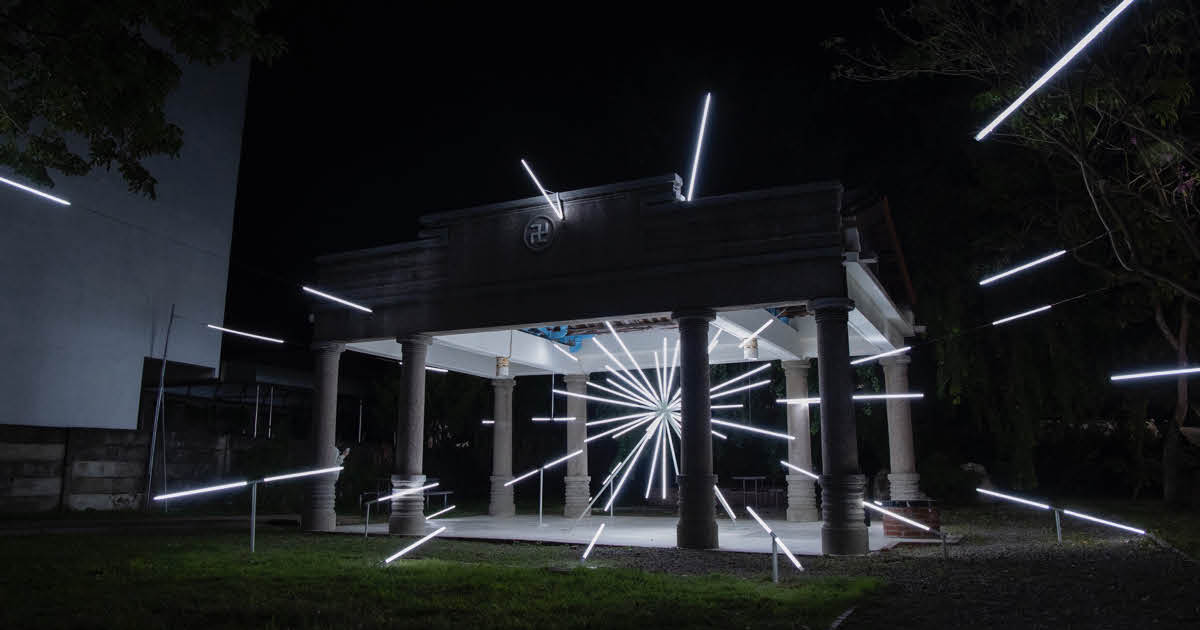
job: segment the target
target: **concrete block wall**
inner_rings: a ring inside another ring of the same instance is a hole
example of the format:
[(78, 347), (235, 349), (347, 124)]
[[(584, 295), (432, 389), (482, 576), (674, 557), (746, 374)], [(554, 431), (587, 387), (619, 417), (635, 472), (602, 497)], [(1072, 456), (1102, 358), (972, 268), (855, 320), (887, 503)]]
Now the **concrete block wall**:
[(54, 510), (59, 507), (62, 496), (63, 465), (65, 453), (65, 429), (49, 429), (34, 427), (0, 426), (0, 510), (11, 512), (34, 512)]

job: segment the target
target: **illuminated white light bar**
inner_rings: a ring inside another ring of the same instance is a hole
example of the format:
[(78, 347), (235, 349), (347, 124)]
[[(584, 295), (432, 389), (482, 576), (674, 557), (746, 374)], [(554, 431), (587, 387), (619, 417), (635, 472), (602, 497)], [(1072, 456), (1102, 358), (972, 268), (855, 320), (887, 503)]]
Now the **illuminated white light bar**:
[(755, 331), (749, 336), (742, 341), (738, 346), (744, 348), (748, 343), (758, 337), (759, 334), (763, 331), (774, 321), (770, 319), (763, 324), (760, 328)]
[(371, 503), (376, 503), (397, 498), (418, 492), (433, 488), (439, 485), (439, 481), (434, 483), (419, 487), (405, 489), (392, 494), (377, 498), (369, 502)]
[(1128, 531), (1141, 535), (1146, 535), (1145, 531), (1140, 529), (1105, 520), (1092, 516), (1070, 510), (1063, 509), (1062, 512), (1067, 515), (1076, 517)]
[(788, 468), (799, 472), (810, 477), (815, 480), (819, 480), (819, 476), (809, 471), (791, 464), (785, 460), (780, 460), (781, 464)]
[(448, 529), (444, 526), (406, 547), (400, 551), (384, 560), (384, 564), (388, 564), (424, 543)]
[(868, 362), (877, 359), (899, 354), (907, 351), (911, 349), (910, 345), (894, 350), (866, 357), (851, 361), (850, 365), (856, 365)]
[(269, 477), (262, 479), (262, 482), (267, 483), (274, 481), (324, 474), (335, 472), (343, 470), (342, 466), (325, 468)]
[(863, 506), (891, 517), (908, 524), (919, 528), (925, 531), (931, 531), (931, 528), (928, 526), (895, 513), (885, 509), (877, 505), (865, 501), (862, 501)]
[(1025, 499), (980, 488), (976, 488), (977, 492), (992, 496), (1009, 500), (1039, 508), (1048, 510), (1052, 508), (1049, 505), (1032, 501)]
[(803, 571), (803, 568), (800, 563), (785, 544), (781, 538), (771, 530), (761, 518), (755, 513), (751, 507), (747, 506), (745, 508), (764, 530), (769, 534), (773, 535), (776, 542), (780, 548), (791, 561), (797, 569)]
[(991, 323), (993, 326), (1005, 323), (1031, 315), (1048, 310), (1053, 306), (1051, 305), (1046, 305), (1024, 312), (997, 320)]
[(702, 146), (708, 113), (711, 100), (711, 93), (706, 93), (702, 116), (692, 168), (691, 176), (689, 180), (688, 191), (686, 201), (692, 201), (695, 182), (698, 169), (698, 164), (700, 159)]
[(211, 324), (207, 324), (207, 327), (223, 332), (242, 336), (259, 340), (282, 344), (285, 340), (258, 335), (217, 326)]
[(161, 495), (152, 498), (156, 501), (211, 492), (240, 487), (248, 485), (247, 480), (209, 487), (201, 488)]
[(637, 405), (627, 402), (584, 394), (580, 394), (563, 390), (552, 389), (553, 392), (562, 395), (611, 404), (628, 407), (643, 409), (645, 405)]
[(744, 406), (741, 404), (725, 404), (721, 405), (711, 405), (709, 409), (738, 409)]
[(584, 452), (582, 448), (560, 458), (541, 466), (543, 470), (547, 469), (558, 464), (566, 461), (574, 457), (579, 455)]
[(1184, 368), (1160, 371), (1114, 375), (1110, 377), (1110, 381), (1118, 381), (1157, 377), (1161, 376), (1178, 375), (1200, 373), (1200, 367)]
[(580, 360), (575, 356), (565, 349), (559, 343), (555, 342), (550, 342), (554, 348), (567, 357), (572, 360), (577, 362)]
[(432, 372), (439, 373), (448, 373), (448, 369), (438, 367), (430, 366), (425, 366), (425, 370)]
[(758, 382), (712, 394), (710, 395), (710, 399), (713, 399), (725, 396), (742, 391), (758, 387), (769, 384), (771, 381), (767, 379)]
[(998, 125), (1014, 112), (1035, 92), (1076, 56), (1080, 52), (1123, 11), (1131, 4), (1134, 0), (1124, 0), (1117, 6), (1057, 62), (1020, 96), (989, 124), (976, 134), (975, 140), (981, 140), (994, 130)]
[(521, 163), (541, 193), (548, 203), (557, 214), (560, 220), (565, 219), (565, 216), (561, 208), (552, 201), (547, 192), (541, 184), (525, 160), (521, 158)]
[(712, 434), (713, 435), (721, 439), (727, 440), (728, 439), (726, 435), (722, 433), (716, 431), (710, 430)]
[(494, 425), (496, 421), (492, 420), (481, 420), (481, 424), (486, 425)]
[(1059, 257), (1067, 253), (1067, 250), (1060, 250), (1053, 253), (1033, 261), (1026, 263), (1014, 268), (992, 276), (985, 278), (979, 282), (980, 287), (986, 285), (1006, 277)]
[(717, 419), (711, 419), (711, 423), (723, 426), (740, 429), (757, 433), (790, 440), (797, 439), (793, 435), (771, 431), (752, 426), (739, 424)]
[(427, 521), (446, 513), (456, 508), (455, 504), (445, 508), (428, 516), (425, 517), (426, 522)]
[(504, 486), (506, 487), (511, 485), (531, 476), (532, 475), (538, 473), (540, 469), (536, 468), (528, 472), (505, 483)]
[(66, 200), (43, 192), (2, 177), (0, 177), (0, 182), (24, 191), (44, 198), (66, 206), (71, 206), (70, 202)]
[(768, 362), (758, 367), (710, 388), (710, 392), (714, 392), (726, 386), (757, 373), (770, 367), (771, 363)]
[[(914, 393), (880, 394), (863, 394), (851, 396), (853, 400), (858, 401), (885, 400), (894, 399), (919, 399), (923, 398), (923, 393)], [(777, 399), (777, 404), (800, 405), (820, 404), (820, 397), (808, 397), (810, 398), (788, 399)]]
[(718, 328), (717, 332), (714, 336), (710, 342), (707, 350), (710, 355), (713, 350), (717, 345), (719, 341), (720, 336), (723, 331), (723, 329)]
[(374, 313), (371, 309), (349, 301), (311, 288), (307, 286), (302, 286), (302, 290), (309, 293), (350, 307), (367, 313)]
[(568, 422), (576, 420), (576, 417), (532, 417), (530, 421), (537, 422)]
[(736, 517), (734, 513), (721, 492), (718, 487), (714, 484), (714, 490), (719, 501), (728, 515), (732, 521), (736, 521)]
[(606, 523), (601, 523), (599, 527), (592, 538), (587, 547), (582, 555), (582, 560), (586, 560), (603, 530), (604, 530)]

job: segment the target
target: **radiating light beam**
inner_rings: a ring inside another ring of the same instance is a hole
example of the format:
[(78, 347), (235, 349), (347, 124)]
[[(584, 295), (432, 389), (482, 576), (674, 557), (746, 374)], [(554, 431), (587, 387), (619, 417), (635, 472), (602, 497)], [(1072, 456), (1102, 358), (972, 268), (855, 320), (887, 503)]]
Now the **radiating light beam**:
[(849, 363), (852, 365), (857, 365), (881, 358), (899, 354), (907, 351), (911, 349), (910, 345), (894, 350), (866, 357), (854, 360)]
[(428, 516), (424, 517), (426, 521), (430, 520), (448, 512), (456, 508), (455, 504), (445, 508)]
[(504, 486), (506, 487), (514, 484), (539, 472), (540, 468), (536, 468), (528, 472), (505, 483)]
[(65, 206), (69, 206), (72, 204), (69, 201), (32, 188), (2, 177), (0, 177), (0, 182), (21, 190), (41, 197)]
[(585, 426), (591, 426), (607, 424), (620, 421), (644, 417), (651, 414), (647, 412), (639, 413), (592, 421), (587, 422)]
[(607, 430), (603, 432), (586, 438), (585, 443), (622, 431), (625, 429), (642, 425), (654, 419), (654, 414), (642, 414), (639, 418), (617, 427)]
[(266, 483), (288, 479), (324, 474), (336, 472), (343, 470), (342, 466), (325, 468), (286, 474), (263, 478), (261, 482)]
[(606, 523), (601, 523), (582, 555), (581, 560), (586, 560), (590, 554), (595, 544), (605, 527)]
[[(629, 401), (639, 405), (643, 405), (646, 409), (652, 409), (656, 407), (655, 403), (623, 388), (618, 389), (610, 388), (595, 382), (588, 380), (587, 385), (605, 392), (619, 396)], [(619, 387), (615, 381), (609, 381), (609, 384)]]
[(1114, 375), (1110, 377), (1110, 381), (1119, 381), (1130, 380), (1163, 376), (1178, 375), (1200, 373), (1200, 366), (1196, 367), (1192, 367), (1160, 371)]
[(1018, 266), (995, 275), (984, 278), (979, 283), (980, 286), (984, 286), (1011, 275), (1057, 258), (1067, 253), (1067, 250), (1060, 250), (1040, 258)]
[(248, 485), (249, 481), (240, 481), (214, 486), (195, 489), (154, 496), (153, 500), (157, 501), (217, 491), (234, 488), (243, 487)]
[(727, 514), (732, 521), (736, 521), (736, 517), (733, 511), (721, 492), (718, 487), (714, 484), (714, 490), (717, 497)]
[(1067, 515), (1076, 517), (1128, 531), (1141, 535), (1147, 534), (1144, 530), (1102, 519), (1092, 516), (1070, 510), (1063, 509), (1062, 512)]
[(439, 373), (448, 373), (449, 369), (432, 366), (425, 366), (425, 370), (432, 372)]
[(377, 503), (424, 491), (438, 486), (440, 482), (435, 482), (424, 486), (404, 489), (394, 493), (368, 501), (368, 503)]
[(744, 406), (741, 404), (725, 404), (721, 405), (711, 405), (709, 409), (738, 409)]
[(481, 420), (481, 424), (486, 425), (494, 425), (496, 421), (492, 420)]
[(537, 422), (568, 422), (575, 421), (577, 417), (570, 416), (565, 417), (532, 417), (530, 421)]
[(1020, 96), (983, 129), (976, 134), (975, 140), (980, 141), (989, 134), (1010, 115), (1014, 112), (1043, 85), (1047, 82), (1080, 52), (1122, 12), (1131, 4), (1134, 0), (1123, 0), (1056, 63)]
[(555, 342), (550, 342), (553, 348), (557, 350), (568, 358), (578, 363), (579, 358), (575, 356), (565, 349), (559, 343)]
[(718, 328), (716, 333), (713, 338), (710, 342), (707, 350), (710, 355), (714, 349), (717, 345), (719, 341), (720, 336), (723, 331), (723, 329)]
[(863, 506), (870, 509), (881, 513), (913, 526), (917, 527), (925, 531), (931, 531), (931, 528), (928, 526), (895, 513), (876, 505), (863, 500), (861, 502)]
[(977, 492), (996, 497), (1020, 503), (1047, 510), (1051, 509), (1050, 505), (1008, 495), (980, 488), (976, 488)]
[(1024, 312), (997, 320), (991, 323), (993, 326), (1002, 324), (1051, 309), (1052, 305), (1046, 305)]
[[(852, 396), (852, 400), (859, 401), (886, 400), (893, 399), (919, 399), (923, 398), (923, 393), (911, 392), (909, 393), (879, 394), (862, 394)], [(820, 397), (810, 397), (806, 398), (790, 399), (785, 398), (776, 400), (777, 404), (800, 405), (811, 405), (820, 403)]]
[(756, 330), (749, 336), (740, 342), (739, 346), (744, 348), (748, 343), (758, 337), (761, 332), (763, 331), (772, 323), (773, 319), (768, 319), (760, 328)]
[[(639, 368), (636, 361), (621, 337), (610, 322), (606, 320), (605, 323), (614, 338), (628, 357), (631, 365), (641, 379), (644, 383), (648, 392), (652, 392), (653, 388), (646, 376), (643, 370)], [(651, 393), (651, 398), (654, 398)]]
[(768, 362), (758, 367), (710, 388), (710, 394), (740, 380), (762, 371), (770, 367), (771, 363)]
[(781, 464), (788, 468), (799, 472), (810, 477), (815, 480), (819, 480), (819, 476), (809, 471), (799, 467), (791, 464), (785, 460), (780, 460)]
[(793, 436), (788, 434), (771, 431), (752, 426), (739, 424), (723, 420), (715, 419), (711, 419), (711, 423), (715, 424), (771, 436), (791, 440), (797, 439)]
[(562, 209), (553, 202), (549, 196), (546, 190), (541, 184), (525, 160), (521, 158), (521, 163), (549, 205), (554, 209), (560, 220), (564, 220), (565, 216)]
[(389, 564), (422, 544), (435, 537), (447, 529), (445, 526), (444, 526), (411, 544), (400, 551), (384, 560), (384, 565)]
[(650, 472), (647, 484), (643, 498), (647, 499), (652, 488), (658, 461), (659, 452), (663, 444), (663, 422), (660, 420), (656, 422), (655, 439), (655, 446), (650, 458)]
[(803, 571), (803, 568), (800, 563), (785, 544), (781, 538), (771, 530), (763, 520), (755, 513), (751, 507), (746, 506), (746, 509), (751, 515), (766, 532), (774, 537), (774, 539), (781, 549), (797, 569)]
[(367, 313), (373, 313), (372, 309), (366, 307), (344, 299), (342, 298), (331, 295), (306, 286), (301, 286), (302, 290), (311, 294), (316, 295), (325, 299), (336, 302)]
[[(631, 463), (625, 470), (616, 486), (610, 493), (609, 500), (604, 509), (605, 512), (611, 509), (619, 492), (622, 488), (624, 483), (635, 466)], [(651, 434), (651, 430), (647, 429), (643, 436), (628, 459), (632, 462), (636, 462)]]
[(758, 382), (724, 391), (710, 395), (710, 400), (725, 396), (742, 391), (748, 390), (754, 388), (769, 384), (771, 381), (767, 379)]
[(584, 451), (582, 448), (577, 450), (546, 464), (542, 466), (542, 470), (544, 470), (566, 461), (570, 459), (583, 453)]
[(694, 156), (691, 175), (689, 182), (686, 200), (690, 202), (693, 198), (694, 188), (699, 164), (706, 125), (711, 99), (711, 93), (706, 93), (705, 98), (703, 111), (697, 139), (696, 150)]
[(628, 407), (643, 409), (647, 407), (640, 405), (635, 405), (631, 403), (584, 394), (580, 394), (561, 390), (554, 389), (553, 392), (562, 395), (611, 404)]
[(233, 334), (246, 337), (269, 342), (281, 344), (284, 343), (284, 340), (275, 338), (258, 335), (217, 326), (208, 323), (206, 327), (226, 333)]

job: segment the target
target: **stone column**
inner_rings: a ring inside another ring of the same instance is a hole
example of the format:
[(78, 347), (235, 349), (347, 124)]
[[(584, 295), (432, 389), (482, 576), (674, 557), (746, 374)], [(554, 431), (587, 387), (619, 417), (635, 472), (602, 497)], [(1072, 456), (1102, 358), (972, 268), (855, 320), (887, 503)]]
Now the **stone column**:
[[(919, 489), (919, 476), (916, 471), (911, 420), (911, 407), (909, 399), (888, 399), (886, 403), (890, 458), (889, 487), (890, 498), (894, 500), (917, 500), (925, 498)], [(886, 393), (905, 393), (909, 391), (908, 368), (911, 358), (905, 355), (884, 358), (880, 360), (884, 372)]]
[(678, 323), (680, 338), (681, 421), (682, 425), (680, 473), (678, 477), (680, 518), (677, 527), (677, 546), (682, 548), (713, 549), (718, 547), (718, 531), (715, 518), (714, 493), (715, 476), (712, 471), (712, 445), (709, 384), (709, 366), (707, 349), (709, 324), (715, 316), (711, 309), (674, 312), (671, 317)]
[[(339, 360), (345, 345), (340, 343), (322, 343), (314, 345), (314, 374), (313, 419), (310, 442), (312, 450), (311, 463), (313, 468), (324, 468), (336, 466), (336, 447), (335, 442)], [(334, 531), (336, 524), (335, 503), (335, 485), (338, 475), (318, 475), (307, 480), (309, 494), (307, 503), (301, 515), (302, 529), (306, 531)]]
[(868, 536), (861, 502), (864, 496), (865, 478), (859, 470), (855, 417), (852, 398), (853, 390), (849, 360), (847, 319), (854, 302), (844, 297), (813, 299), (808, 308), (816, 313), (820, 400), (822, 471), (821, 479), (823, 524), (821, 533), (822, 553), (834, 555), (864, 554), (868, 552)]
[[(578, 518), (586, 509), (590, 500), (590, 481), (586, 445), (587, 400), (568, 396), (566, 403), (568, 416), (576, 419), (566, 423), (566, 453), (572, 453), (579, 449), (584, 452), (567, 461), (567, 473), (565, 479), (565, 493), (564, 516), (568, 518)], [(579, 394), (586, 394), (587, 374), (569, 374), (564, 376), (567, 391)]]
[[(786, 405), (788, 433), (796, 438), (788, 442), (788, 460), (790, 464), (813, 472), (812, 460), (809, 405)], [(786, 516), (787, 521), (811, 522), (820, 520), (816, 502), (816, 483), (811, 477), (789, 470), (786, 477), (788, 497)], [(807, 359), (800, 361), (783, 361), (787, 399), (808, 398), (808, 375), (811, 364)]]
[(493, 419), (493, 465), (490, 480), (491, 487), (489, 503), (489, 515), (500, 517), (511, 517), (515, 515), (513, 487), (503, 485), (513, 478), (512, 469), (512, 436), (513, 432), (512, 409), (513, 390), (515, 385), (514, 378), (499, 378), (491, 380), (494, 394)]
[[(411, 335), (396, 339), (402, 345), (401, 397), (397, 423), (395, 453), (392, 480), (393, 492), (425, 485), (423, 470), (425, 384), (426, 357), (431, 339), (428, 335)], [(419, 492), (392, 499), (388, 533), (406, 535), (421, 535), (425, 534), (424, 503), (423, 494)]]

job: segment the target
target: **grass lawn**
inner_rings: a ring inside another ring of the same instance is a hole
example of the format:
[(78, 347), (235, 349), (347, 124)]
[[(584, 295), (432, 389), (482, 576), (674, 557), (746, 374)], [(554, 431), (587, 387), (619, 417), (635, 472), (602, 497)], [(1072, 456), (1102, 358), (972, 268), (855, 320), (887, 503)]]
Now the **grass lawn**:
[(347, 628), (410, 627), (429, 628), (662, 627), (767, 628), (822, 627), (879, 585), (874, 578), (807, 577), (780, 585), (722, 575), (685, 577), (620, 568), (580, 568), (577, 547), (434, 540), (385, 569), (377, 563), (415, 539), (407, 538), (372, 538), (275, 532), (264, 527), (258, 535), (258, 553), (249, 555), (245, 533), (150, 534), (94, 534), (0, 537), (0, 628), (114, 627), (199, 628), (228, 627), (286, 628)]

